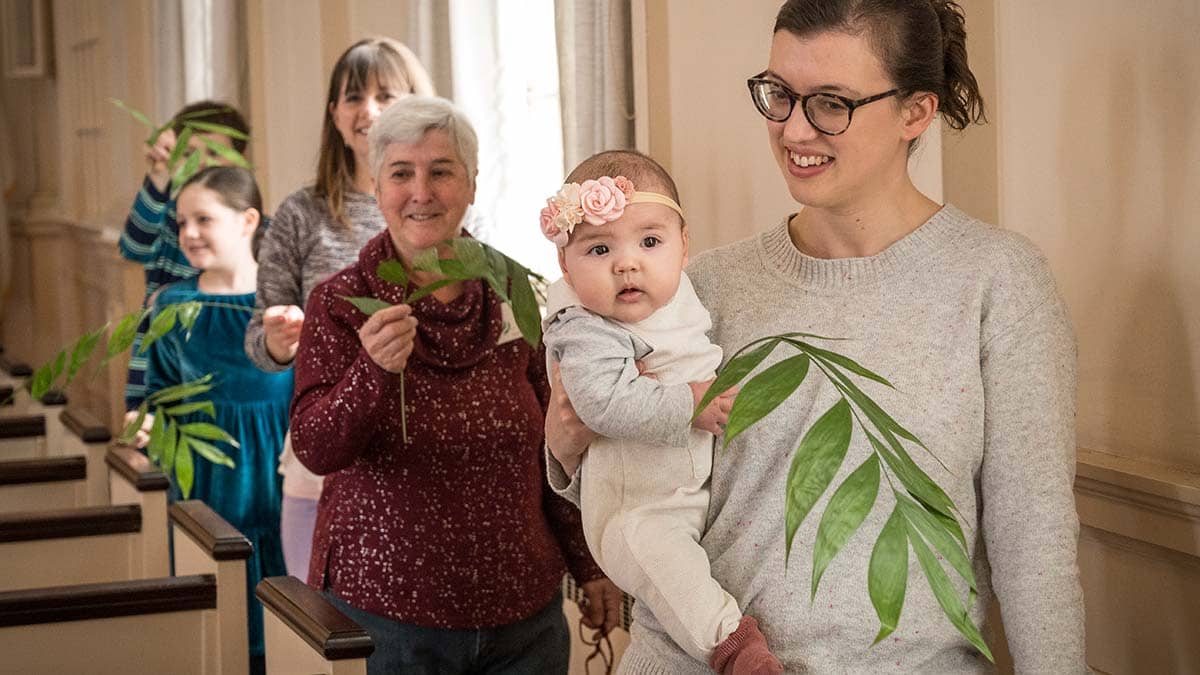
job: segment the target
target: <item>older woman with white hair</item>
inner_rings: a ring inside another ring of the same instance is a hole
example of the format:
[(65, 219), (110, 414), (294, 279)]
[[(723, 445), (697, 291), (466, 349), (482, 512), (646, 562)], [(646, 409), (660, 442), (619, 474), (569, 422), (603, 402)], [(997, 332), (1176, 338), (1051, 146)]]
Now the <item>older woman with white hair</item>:
[[(388, 228), (364, 246), (356, 263), (317, 286), (310, 296), (295, 363), (296, 391), (291, 418), (294, 452), (303, 464), (327, 480), (319, 505), (309, 581), (370, 633), (377, 647), (368, 662), (368, 672), (566, 672), (570, 638), (561, 609), (560, 580), (566, 567), (589, 594), (593, 623), (605, 622), (605, 601), (618, 595), (589, 556), (575, 508), (549, 491), (542, 462), (543, 420), (549, 394), (544, 353), (503, 328), (501, 299), (482, 281), (455, 282), (408, 306), (402, 302), (409, 292), (438, 278), (412, 267), (417, 254), (432, 248), (450, 256), (449, 240), (463, 235), (462, 222), (476, 191), (477, 136), (462, 112), (443, 99), (411, 95), (395, 103), (372, 125), (368, 139), (377, 200)], [(398, 261), (409, 272), (407, 289), (382, 280), (375, 271), (383, 261)], [(367, 317), (345, 298), (369, 295), (394, 305)]]

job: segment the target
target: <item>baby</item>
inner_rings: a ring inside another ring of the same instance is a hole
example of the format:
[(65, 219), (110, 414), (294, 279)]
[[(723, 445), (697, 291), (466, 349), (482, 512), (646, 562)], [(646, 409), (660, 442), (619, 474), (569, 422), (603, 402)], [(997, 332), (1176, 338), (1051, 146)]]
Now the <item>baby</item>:
[[(708, 482), (712, 466), (713, 433), (720, 433), (729, 402), (727, 397), (712, 402), (693, 423), (692, 409), (708, 389), (723, 352), (705, 336), (712, 323), (683, 270), (688, 260), (688, 233), (673, 179), (655, 160), (633, 151), (608, 151), (580, 163), (540, 215), (543, 234), (558, 246), (563, 278), (549, 287), (544, 336), (549, 360), (558, 362), (563, 386), (580, 420), (601, 436), (589, 446), (580, 469), (580, 499), (585, 536), (594, 558), (611, 580), (649, 608), (673, 640), (692, 657), (710, 664), (718, 673), (783, 673), (753, 618), (742, 615), (734, 598), (712, 578), (708, 557), (699, 543), (709, 503)], [(649, 376), (641, 376), (636, 362), (641, 362)]]

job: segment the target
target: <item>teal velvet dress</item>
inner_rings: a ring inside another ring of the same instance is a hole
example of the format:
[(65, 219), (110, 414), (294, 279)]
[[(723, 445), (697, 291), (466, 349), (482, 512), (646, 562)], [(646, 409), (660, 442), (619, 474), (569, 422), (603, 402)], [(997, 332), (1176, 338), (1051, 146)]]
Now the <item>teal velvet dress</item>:
[[(282, 478), (276, 470), (288, 423), (288, 410), (294, 385), (291, 370), (269, 374), (258, 369), (245, 355), (243, 345), (245, 332), (255, 301), (255, 294), (218, 295), (199, 292), (196, 277), (166, 285), (155, 300), (155, 315), (167, 304), (194, 301), (206, 303), (200, 312), (189, 337), (178, 323), (168, 334), (153, 343), (148, 350), (147, 394), (212, 373), (214, 389), (188, 400), (211, 400), (215, 409), (215, 420), (202, 413), (188, 415), (181, 422), (212, 421), (238, 440), (240, 447), (213, 441), (236, 464), (234, 469), (216, 465), (194, 453), (195, 478), (190, 498), (202, 500), (247, 537), (254, 547), (246, 571), (249, 618), (249, 642), (251, 656), (264, 654), (262, 606), (254, 596), (254, 588), (263, 577), (286, 574), (280, 538), (280, 519)], [(178, 486), (173, 486), (173, 494), (179, 499)]]

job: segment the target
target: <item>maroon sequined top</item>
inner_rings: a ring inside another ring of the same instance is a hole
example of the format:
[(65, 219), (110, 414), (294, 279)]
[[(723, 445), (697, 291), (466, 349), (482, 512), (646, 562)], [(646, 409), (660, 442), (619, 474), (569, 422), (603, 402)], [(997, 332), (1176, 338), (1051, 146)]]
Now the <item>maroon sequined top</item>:
[(316, 588), (327, 588), (355, 607), (413, 625), (457, 629), (498, 626), (526, 618), (545, 606), (559, 587), (565, 565), (580, 583), (603, 576), (587, 552), (577, 509), (551, 492), (544, 478), (543, 418), (549, 393), (543, 347), (533, 349), (521, 338), (496, 345), (501, 332), (501, 301), (483, 282), (468, 282), (462, 295), (447, 305), (429, 296), (414, 304), (419, 333), (404, 375), (408, 441), (401, 434), (401, 377), (378, 368), (361, 346), (357, 331), (367, 318), (341, 296), (371, 296), (395, 304), (402, 300), (401, 288), (380, 280), (374, 272), (380, 261), (397, 258), (386, 230), (363, 247), (358, 262), (315, 287), (309, 299), (297, 357), (291, 423), (294, 453), (309, 470), (326, 477), (318, 511), (308, 583)]

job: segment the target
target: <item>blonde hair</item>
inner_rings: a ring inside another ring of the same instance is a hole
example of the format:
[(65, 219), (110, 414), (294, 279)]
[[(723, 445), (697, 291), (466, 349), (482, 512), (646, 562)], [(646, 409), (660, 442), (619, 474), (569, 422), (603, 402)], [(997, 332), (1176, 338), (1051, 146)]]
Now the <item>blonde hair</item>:
[(413, 52), (401, 42), (387, 37), (372, 37), (355, 42), (340, 56), (332, 71), (325, 109), (321, 144), (314, 190), (316, 196), (322, 199), (334, 220), (346, 227), (351, 227), (344, 210), (345, 194), (352, 189), (357, 168), (353, 150), (347, 145), (334, 124), (331, 108), (335, 106), (344, 92), (359, 92), (373, 79), (398, 91), (421, 95), (434, 95), (434, 88), (430, 77)]

